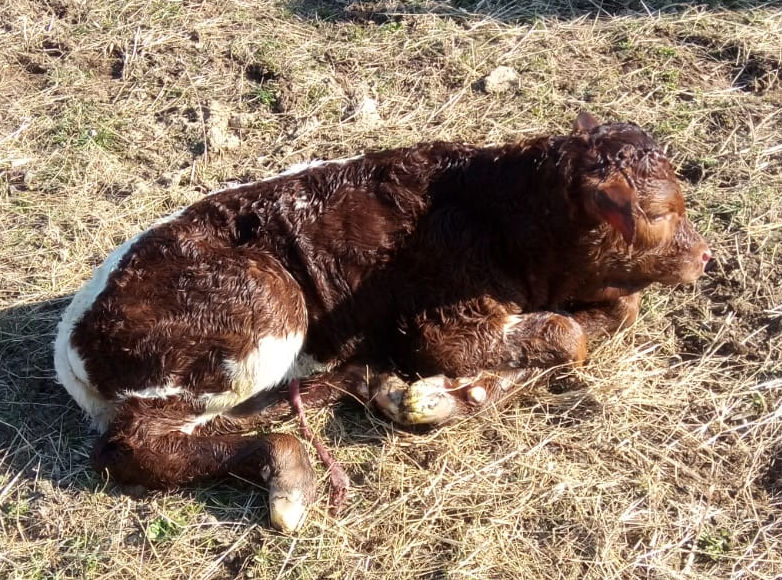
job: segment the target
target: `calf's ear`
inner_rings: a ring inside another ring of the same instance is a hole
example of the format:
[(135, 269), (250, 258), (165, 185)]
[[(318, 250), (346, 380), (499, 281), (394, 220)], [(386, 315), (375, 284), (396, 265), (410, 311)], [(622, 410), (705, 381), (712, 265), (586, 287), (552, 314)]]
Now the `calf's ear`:
[(573, 130), (573, 134), (585, 134), (600, 125), (600, 122), (590, 113), (586, 111), (581, 111), (578, 115), (574, 123)]
[(635, 240), (636, 225), (633, 213), (633, 207), (635, 200), (635, 190), (623, 177), (616, 177), (600, 183), (596, 188), (593, 199), (593, 210), (599, 218), (608, 223), (621, 234), (625, 242), (629, 245)]

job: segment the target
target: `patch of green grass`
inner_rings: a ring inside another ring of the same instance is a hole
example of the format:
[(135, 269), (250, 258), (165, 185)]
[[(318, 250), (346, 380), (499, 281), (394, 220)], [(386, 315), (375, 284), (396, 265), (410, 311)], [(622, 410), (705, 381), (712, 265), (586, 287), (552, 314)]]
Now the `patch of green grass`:
[(306, 103), (311, 106), (316, 106), (324, 99), (326, 99), (332, 95), (328, 85), (324, 82), (317, 82), (312, 84), (307, 88), (306, 95)]
[(674, 47), (668, 46), (656, 46), (653, 51), (659, 56), (668, 58), (672, 58), (678, 55), (677, 51)]
[(75, 140), (75, 144), (80, 147), (89, 147), (94, 146), (106, 150), (112, 148), (115, 144), (118, 136), (115, 132), (104, 127), (98, 127), (96, 128), (89, 128), (80, 132)]
[(696, 158), (695, 162), (705, 169), (711, 169), (717, 166), (718, 161), (715, 157), (709, 156), (704, 156)]
[(72, 563), (70, 567), (80, 578), (93, 578), (97, 576), (101, 568), (102, 554), (100, 539), (93, 534), (74, 535), (67, 544), (68, 559)]
[(394, 34), (405, 30), (405, 23), (401, 21), (393, 21), (382, 24), (379, 28), (380, 31), (387, 34)]
[(345, 28), (344, 34), (344, 38), (349, 42), (358, 44), (362, 44), (370, 37), (370, 33), (366, 26), (358, 24)]
[(179, 18), (182, 14), (183, 10), (183, 4), (181, 0), (155, 0), (149, 4), (150, 20), (157, 25), (164, 25)]
[(343, 102), (336, 93), (327, 79), (323, 79), (310, 84), (305, 90), (303, 107), (311, 114), (317, 115), (317, 118), (322, 122), (331, 123), (335, 123), (339, 122), (343, 114)]
[(67, 107), (55, 121), (50, 131), (51, 143), (63, 147), (73, 147), (83, 149), (97, 148), (102, 150), (109, 151), (116, 149), (121, 140), (120, 134), (125, 125), (125, 121), (112, 116), (107, 112), (103, 111), (101, 106), (91, 102), (78, 102)]
[(27, 516), (30, 512), (30, 504), (25, 498), (18, 501), (6, 501), (0, 508), (0, 512), (11, 518), (17, 518)]
[(32, 550), (23, 565), (16, 570), (22, 573), (13, 579), (19, 578), (26, 580), (53, 580), (64, 577), (57, 572), (52, 570), (49, 554), (43, 549), (36, 548)]
[(729, 552), (731, 548), (731, 535), (728, 530), (721, 528), (710, 528), (701, 532), (697, 542), (697, 546), (701, 553), (712, 560), (717, 561), (725, 557)]
[(760, 393), (757, 392), (750, 395), (750, 399), (751, 405), (755, 413), (758, 415), (768, 412), (769, 408), (769, 405), (764, 396)]
[(677, 89), (679, 85), (680, 71), (677, 69), (664, 69), (658, 72), (658, 77), (660, 81), (662, 81), (667, 89), (672, 90)]
[(630, 39), (626, 37), (622, 37), (614, 42), (614, 50), (624, 52), (629, 52), (633, 50), (636, 46), (634, 42)]
[(162, 542), (169, 541), (181, 534), (183, 527), (181, 523), (166, 516), (161, 515), (154, 519), (146, 526), (145, 533), (147, 538), (152, 542)]
[(266, 543), (264, 544), (253, 554), (252, 559), (253, 565), (261, 568), (262, 569), (269, 569), (275, 560), (274, 554)]
[(276, 105), (278, 98), (276, 90), (272, 87), (267, 85), (262, 85), (253, 88), (250, 93), (249, 102), (263, 105), (269, 108), (273, 108)]
[(663, 141), (671, 137), (675, 137), (681, 134), (690, 124), (690, 116), (683, 110), (677, 110), (666, 118), (662, 119), (653, 129), (654, 136)]
[(185, 527), (198, 521), (204, 513), (204, 504), (200, 501), (183, 501), (182, 497), (168, 496), (162, 499), (158, 516), (148, 522), (146, 529), (147, 537), (155, 541), (164, 541), (172, 539), (178, 536), (184, 531)]

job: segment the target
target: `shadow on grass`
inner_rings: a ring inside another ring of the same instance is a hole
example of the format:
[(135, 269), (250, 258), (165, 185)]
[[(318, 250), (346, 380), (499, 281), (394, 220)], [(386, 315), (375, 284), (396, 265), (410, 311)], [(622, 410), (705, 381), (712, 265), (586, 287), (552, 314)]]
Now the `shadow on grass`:
[(718, 11), (745, 11), (772, 6), (773, 2), (766, 0), (656, 0), (537, 0), (526, 2), (514, 0), (344, 0), (289, 0), (286, 7), (293, 13), (307, 19), (330, 21), (351, 21), (383, 24), (401, 21), (405, 16), (419, 14), (432, 14), (466, 21), (492, 19), (510, 23), (531, 23), (542, 18), (568, 20), (584, 17), (598, 18), (661, 13), (673, 14), (696, 8)]
[(52, 360), (52, 344), (61, 313), (72, 297), (66, 296), (39, 303), (9, 308), (0, 311), (0, 447), (3, 451), (2, 459), (6, 472), (32, 478), (43, 477), (61, 485), (68, 485), (77, 480), (84, 480), (84, 469), (92, 439), (88, 425), (81, 417), (81, 412), (65, 390), (55, 382)]

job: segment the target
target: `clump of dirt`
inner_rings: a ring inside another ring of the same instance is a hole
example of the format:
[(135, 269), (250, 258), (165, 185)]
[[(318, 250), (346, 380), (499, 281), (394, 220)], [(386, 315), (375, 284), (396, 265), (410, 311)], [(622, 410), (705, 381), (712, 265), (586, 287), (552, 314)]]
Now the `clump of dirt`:
[(207, 127), (207, 141), (211, 150), (218, 152), (237, 148), (240, 144), (239, 138), (229, 127), (232, 116), (229, 108), (217, 101), (211, 101), (208, 106), (206, 119)]
[(484, 90), (488, 93), (493, 94), (500, 94), (510, 92), (518, 86), (519, 80), (519, 75), (513, 68), (506, 66), (499, 66), (493, 70), (482, 81)]

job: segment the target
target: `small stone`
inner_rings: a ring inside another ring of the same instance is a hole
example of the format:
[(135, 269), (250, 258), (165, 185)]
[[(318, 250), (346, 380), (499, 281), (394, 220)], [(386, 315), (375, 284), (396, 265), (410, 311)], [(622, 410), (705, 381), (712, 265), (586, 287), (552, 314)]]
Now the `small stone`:
[(218, 151), (233, 149), (239, 146), (240, 142), (239, 138), (221, 127), (216, 125), (209, 128), (208, 135), (208, 140), (211, 150)]
[(216, 101), (209, 102), (209, 116), (207, 120), (207, 141), (210, 149), (214, 151), (218, 151), (233, 149), (237, 148), (240, 144), (239, 138), (229, 130), (229, 124), (230, 114), (227, 107)]
[(165, 172), (160, 175), (157, 181), (159, 184), (165, 186), (165, 187), (176, 186), (180, 184), (181, 175), (181, 171), (172, 171), (170, 172)]
[(149, 194), (152, 190), (151, 186), (147, 183), (143, 181), (137, 181), (133, 186), (133, 195), (145, 195)]
[(255, 120), (255, 115), (248, 113), (240, 113), (232, 115), (230, 119), (228, 125), (231, 129), (251, 128)]
[(519, 78), (519, 76), (513, 68), (506, 66), (499, 66), (492, 71), (489, 75), (484, 78), (484, 88), (487, 93), (494, 94), (500, 94), (508, 92), (516, 88)]
[(376, 126), (382, 123), (382, 118), (378, 111), (378, 104), (376, 100), (369, 97), (366, 97), (358, 103), (354, 114), (357, 121), (368, 126)]

